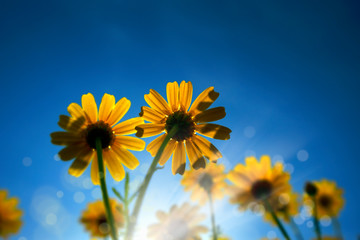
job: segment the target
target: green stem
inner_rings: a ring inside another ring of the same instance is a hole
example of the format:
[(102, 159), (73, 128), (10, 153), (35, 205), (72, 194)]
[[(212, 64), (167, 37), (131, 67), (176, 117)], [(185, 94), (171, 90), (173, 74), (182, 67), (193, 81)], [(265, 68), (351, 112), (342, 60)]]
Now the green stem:
[(290, 217), (288, 213), (286, 213), (286, 214), (290, 220), (290, 225), (292, 229), (297, 240), (304, 240), (304, 239), (297, 224), (294, 222), (293, 218)]
[(315, 230), (317, 236), (317, 240), (322, 240), (321, 233), (320, 225), (319, 223), (317, 211), (317, 202), (315, 196), (312, 196), (313, 204), (314, 204), (313, 213), (313, 218)]
[(117, 236), (115, 227), (114, 222), (114, 220), (110, 205), (107, 189), (105, 179), (105, 172), (102, 154), (102, 146), (101, 139), (97, 137), (96, 142), (96, 148), (98, 159), (98, 163), (99, 173), (100, 183), (102, 194), (105, 209), (106, 213), (107, 221), (110, 226), (111, 234), (111, 236), (113, 240), (117, 240)]
[(178, 129), (179, 128), (175, 125), (174, 125), (171, 130), (166, 136), (158, 151), (151, 164), (145, 177), (140, 190), (137, 197), (132, 215), (129, 223), (128, 228), (126, 231), (125, 239), (130, 240), (132, 239), (137, 220), (144, 197), (150, 181), (153, 175), (157, 168), (157, 165), (162, 154), (167, 144), (170, 140), (176, 133)]
[(338, 239), (342, 240), (343, 238), (341, 229), (340, 224), (340, 223), (336, 217), (334, 217), (332, 218), (332, 222), (334, 229), (334, 231)]
[(290, 238), (283, 225), (280, 221), (273, 209), (269, 203), (267, 199), (264, 200), (266, 207), (266, 209), (269, 210), (271, 215), (273, 219), (276, 223), (286, 240), (290, 240)]
[(213, 203), (212, 195), (210, 191), (208, 191), (209, 202), (211, 214), (211, 219), (213, 235), (213, 240), (217, 240), (217, 233), (216, 229), (215, 216), (214, 212)]

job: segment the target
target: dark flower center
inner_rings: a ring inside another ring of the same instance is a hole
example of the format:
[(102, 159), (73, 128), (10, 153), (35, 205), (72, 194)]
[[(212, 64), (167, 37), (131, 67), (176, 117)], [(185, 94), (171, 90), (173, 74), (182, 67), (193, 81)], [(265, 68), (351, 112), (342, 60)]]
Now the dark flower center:
[(323, 195), (319, 197), (319, 204), (324, 208), (330, 208), (331, 204), (332, 206), (332, 201), (331, 197), (330, 197), (326, 195)]
[(100, 216), (97, 220), (97, 224), (99, 229), (101, 233), (106, 234), (109, 232), (110, 228), (107, 222), (106, 216), (104, 215)]
[(85, 133), (86, 141), (89, 146), (94, 149), (96, 149), (96, 139), (100, 138), (102, 148), (104, 149), (108, 147), (114, 142), (115, 138), (115, 136), (112, 129), (108, 124), (103, 122), (104, 121), (100, 121), (90, 125), (85, 129)]
[(252, 185), (251, 192), (253, 196), (257, 199), (261, 199), (266, 198), (270, 195), (272, 191), (272, 187), (271, 183), (267, 180), (258, 180)]
[(177, 111), (167, 117), (165, 128), (168, 134), (176, 124), (178, 129), (176, 133), (173, 137), (176, 141), (182, 141), (192, 137), (195, 130), (195, 124), (194, 122), (189, 115), (182, 111)]
[(199, 178), (199, 185), (207, 191), (211, 191), (211, 189), (213, 185), (213, 180), (211, 175), (206, 173), (202, 174)]

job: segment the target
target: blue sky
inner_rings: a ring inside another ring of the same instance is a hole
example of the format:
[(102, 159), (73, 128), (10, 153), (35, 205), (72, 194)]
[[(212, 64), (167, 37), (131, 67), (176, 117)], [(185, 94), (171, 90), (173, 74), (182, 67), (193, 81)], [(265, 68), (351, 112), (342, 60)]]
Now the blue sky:
[[(222, 152), (227, 170), (244, 160), (245, 156), (254, 154), (258, 157), (267, 154), (286, 163), (288, 170), (293, 170), (291, 184), (300, 192), (305, 181), (326, 178), (334, 180), (345, 190), (346, 205), (340, 216), (345, 239), (353, 239), (357, 236), (359, 227), (354, 213), (359, 213), (360, 194), (355, 184), (359, 182), (358, 140), (360, 116), (358, 111), (360, 64), (359, 5), (353, 1), (135, 1), (18, 1), (2, 1), (0, 11), (0, 77), (1, 81), (0, 100), (2, 111), (0, 144), (2, 152), (0, 186), (21, 199), (20, 207), (24, 210), (24, 225), (20, 233), (11, 239), (27, 240), (38, 239), (86, 239), (87, 235), (77, 219), (86, 204), (99, 196), (98, 189), (87, 182), (91, 172), (87, 171), (79, 180), (66, 175), (69, 164), (53, 158), (61, 148), (50, 143), (50, 133), (59, 130), (57, 123), (59, 114), (66, 114), (66, 107), (72, 102), (80, 103), (81, 95), (89, 92), (93, 93), (99, 104), (103, 93), (114, 94), (117, 100), (124, 96), (131, 100), (132, 106), (125, 119), (137, 116), (145, 102), (143, 97), (151, 87), (165, 96), (166, 82), (184, 80), (193, 82), (195, 96), (211, 85), (221, 94), (213, 106), (226, 106), (227, 117), (218, 123), (229, 127), (233, 130), (230, 141), (213, 141)], [(280, 233), (260, 217), (250, 213), (241, 214), (225, 199), (216, 204), (218, 222), (226, 234), (234, 239), (258, 239)], [(142, 213), (143, 226), (154, 221), (154, 212), (159, 209), (167, 211), (172, 204), (187, 201), (189, 194), (184, 192), (179, 184), (180, 176), (172, 176), (169, 166), (157, 173), (151, 184)], [(133, 187), (140, 182), (152, 157), (145, 150), (136, 154), (142, 164), (132, 173)], [(309, 240), (313, 235), (313, 229), (308, 227), (307, 219), (300, 227)], [(303, 162), (298, 160), (297, 154), (304, 149), (310, 156)], [(326, 233), (332, 233), (331, 226), (323, 228)], [(121, 189), (122, 183), (113, 185)], [(108, 178), (109, 186), (115, 184)]]

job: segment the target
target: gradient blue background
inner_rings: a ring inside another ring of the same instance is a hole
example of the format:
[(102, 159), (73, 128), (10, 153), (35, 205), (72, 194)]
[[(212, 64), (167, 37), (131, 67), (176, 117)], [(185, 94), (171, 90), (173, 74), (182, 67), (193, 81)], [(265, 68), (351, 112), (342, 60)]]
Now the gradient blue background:
[[(49, 134), (60, 129), (57, 125), (58, 115), (67, 113), (65, 108), (72, 102), (80, 103), (82, 94), (92, 92), (99, 104), (103, 93), (114, 94), (117, 100), (125, 96), (133, 102), (125, 119), (137, 116), (141, 106), (146, 105), (143, 97), (151, 87), (165, 96), (166, 82), (186, 80), (194, 84), (194, 97), (210, 85), (221, 94), (213, 106), (226, 106), (227, 116), (218, 123), (232, 128), (233, 132), (229, 141), (213, 141), (225, 156), (221, 162), (229, 169), (238, 163), (242, 163), (245, 156), (254, 154), (258, 157), (266, 153), (278, 160), (283, 159), (288, 169), (293, 170), (291, 181), (296, 191), (301, 191), (305, 180), (334, 179), (345, 191), (346, 205), (340, 216), (345, 239), (355, 239), (360, 229), (358, 221), (360, 194), (357, 186), (360, 181), (359, 165), (359, 92), (360, 62), (359, 5), (354, 1), (267, 1), (67, 1), (39, 1), (3, 0), (0, 4), (0, 73), (1, 133), (0, 188), (8, 189), (10, 195), (21, 198), (20, 208), (24, 210), (24, 225), (19, 234), (10, 238), (19, 240), (78, 239), (89, 239), (78, 221), (78, 216), (88, 203), (99, 196), (98, 188), (89, 184), (89, 168), (79, 180), (66, 174), (70, 163), (55, 160), (60, 147), (51, 144)], [(180, 176), (172, 176), (169, 163), (165, 169), (157, 173), (152, 182), (142, 212), (138, 239), (143, 239), (147, 224), (155, 221), (154, 212), (159, 209), (167, 211), (172, 204), (185, 202), (189, 196), (179, 184)], [(259, 239), (266, 236), (280, 236), (279, 232), (253, 213), (240, 213), (225, 199), (216, 203), (217, 221), (225, 234), (233, 239)], [(131, 173), (132, 187), (138, 185), (151, 161), (150, 153), (134, 152), (141, 162), (140, 168)], [(315, 235), (307, 219), (300, 227), (308, 240)], [(297, 159), (297, 152), (305, 149), (310, 157), (303, 163)], [(109, 177), (108, 184), (122, 190), (123, 183), (115, 184)], [(322, 227), (325, 233), (332, 234), (332, 227)], [(249, 135), (248, 130), (255, 130), (255, 136)], [(25, 166), (30, 157), (31, 165)]]

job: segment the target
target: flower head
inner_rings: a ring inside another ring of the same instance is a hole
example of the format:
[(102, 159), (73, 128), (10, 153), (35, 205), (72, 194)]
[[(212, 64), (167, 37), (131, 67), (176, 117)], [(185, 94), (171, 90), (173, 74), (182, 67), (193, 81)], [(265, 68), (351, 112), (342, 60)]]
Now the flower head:
[[(290, 222), (291, 218), (299, 213), (300, 204), (299, 195), (293, 192), (289, 192), (287, 193), (283, 193), (277, 198), (273, 198), (270, 204), (272, 208), (276, 213), (277, 217), (281, 218), (282, 219), (286, 222)], [(266, 212), (264, 216), (265, 220), (269, 221), (275, 225), (276, 223), (270, 213), (271, 212)]]
[(18, 202), (19, 202), (18, 198), (12, 197), (14, 198), (7, 198), (7, 191), (3, 190), (0, 190), (0, 237), (2, 237), (6, 239), (9, 235), (17, 233), (22, 225), (21, 217), (23, 213), (22, 211), (17, 208)]
[(204, 226), (198, 224), (205, 219), (205, 215), (201, 214), (198, 212), (200, 208), (197, 206), (192, 206), (188, 203), (184, 203), (179, 207), (176, 205), (172, 206), (169, 213), (166, 213), (162, 211), (157, 211), (157, 217), (160, 222), (149, 226), (148, 237), (155, 240), (194, 240), (201, 239), (199, 235), (208, 231), (208, 229)]
[(182, 175), (185, 171), (186, 159), (186, 152), (192, 168), (197, 169), (205, 167), (206, 163), (205, 158), (214, 162), (222, 156), (218, 149), (206, 139), (198, 135), (198, 133), (211, 138), (226, 140), (230, 138), (230, 129), (220, 125), (209, 123), (224, 118), (226, 114), (224, 107), (217, 107), (208, 109), (220, 94), (215, 92), (213, 87), (209, 87), (200, 94), (191, 105), (193, 90), (191, 82), (182, 81), (180, 85), (176, 82), (167, 84), (167, 95), (168, 103), (157, 91), (151, 89), (149, 94), (145, 94), (145, 100), (150, 107), (145, 106), (141, 108), (140, 116), (151, 123), (142, 124), (136, 127), (137, 131), (136, 135), (139, 137), (149, 137), (164, 133), (149, 144), (146, 149), (150, 152), (152, 156), (155, 156), (166, 136), (176, 125), (177, 131), (170, 141), (167, 145), (159, 161), (159, 165), (164, 165), (173, 153), (172, 168), (173, 175), (178, 173)]
[(255, 157), (247, 157), (245, 160), (246, 165), (238, 164), (228, 175), (228, 179), (235, 185), (228, 188), (231, 197), (230, 202), (240, 204), (240, 209), (244, 210), (251, 206), (253, 202), (262, 204), (265, 200), (270, 203), (279, 198), (280, 195), (290, 191), (291, 187), (289, 183), (290, 175), (283, 171), (283, 165), (280, 163), (276, 163), (272, 168), (271, 164), (271, 160), (269, 156), (263, 155), (258, 162)]
[[(105, 237), (110, 235), (110, 227), (107, 221), (105, 209), (103, 202), (99, 200), (95, 202), (89, 203), (87, 209), (83, 211), (80, 221), (84, 225), (86, 230), (89, 231), (92, 237)], [(122, 205), (117, 203), (115, 199), (110, 199), (110, 205), (112, 213), (113, 213), (114, 221), (116, 228), (121, 228), (124, 224), (124, 218), (121, 213), (122, 209)]]
[(145, 146), (145, 141), (134, 137), (125, 136), (136, 132), (135, 126), (143, 123), (142, 117), (133, 118), (117, 124), (128, 111), (131, 103), (128, 99), (122, 98), (115, 105), (115, 96), (104, 93), (98, 113), (96, 102), (92, 94), (89, 93), (82, 96), (82, 107), (76, 103), (72, 103), (67, 107), (71, 117), (64, 115), (60, 115), (59, 126), (66, 131), (54, 132), (51, 135), (53, 144), (66, 146), (58, 154), (62, 160), (67, 161), (75, 158), (69, 169), (69, 174), (78, 177), (83, 173), (92, 160), (91, 177), (94, 184), (99, 184), (99, 178), (98, 163), (96, 149), (96, 140), (100, 139), (103, 152), (104, 162), (113, 178), (117, 181), (123, 180), (125, 173), (123, 165), (130, 169), (135, 169), (139, 164), (137, 158), (127, 149), (138, 151), (143, 150)]
[[(317, 212), (319, 218), (326, 216), (337, 216), (342, 208), (344, 204), (343, 191), (342, 189), (337, 187), (335, 181), (329, 181), (325, 179), (321, 181), (314, 181), (313, 184), (317, 187), (317, 192), (314, 197), (316, 202)], [(304, 203), (311, 206), (311, 197), (307, 194), (305, 194), (304, 199)]]
[(208, 163), (205, 169), (200, 169), (196, 170), (192, 169), (185, 171), (181, 184), (185, 187), (185, 191), (193, 191), (191, 196), (192, 200), (199, 200), (200, 203), (203, 204), (207, 201), (209, 197), (209, 192), (214, 199), (219, 199), (223, 197), (224, 191), (226, 184), (225, 180), (227, 175), (223, 172), (225, 168), (224, 165), (218, 165), (214, 163)]

